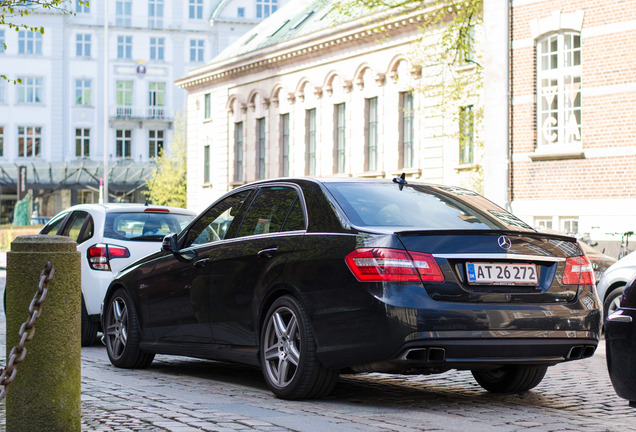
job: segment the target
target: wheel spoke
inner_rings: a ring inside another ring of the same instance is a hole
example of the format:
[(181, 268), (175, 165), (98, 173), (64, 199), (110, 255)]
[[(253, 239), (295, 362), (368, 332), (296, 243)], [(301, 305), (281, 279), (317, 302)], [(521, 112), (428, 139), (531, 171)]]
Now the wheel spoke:
[(287, 377), (289, 370), (290, 362), (286, 360), (281, 360), (279, 364), (278, 371), (278, 385), (282, 387), (283, 386), (288, 383)]
[(279, 312), (276, 312), (272, 317), (272, 322), (274, 330), (279, 341), (285, 336), (287, 335), (287, 331), (286, 326), (284, 320), (282, 316)]

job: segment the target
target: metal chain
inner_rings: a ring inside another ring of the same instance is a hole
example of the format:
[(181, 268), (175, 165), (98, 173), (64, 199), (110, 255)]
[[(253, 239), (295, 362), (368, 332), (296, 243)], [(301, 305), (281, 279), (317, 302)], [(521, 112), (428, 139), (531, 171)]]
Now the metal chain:
[(31, 341), (35, 333), (35, 321), (39, 318), (42, 308), (42, 304), (48, 291), (48, 284), (53, 277), (54, 273), (54, 269), (49, 260), (41, 273), (37, 291), (29, 306), (29, 317), (21, 326), (19, 332), (20, 341), (18, 345), (12, 348), (6, 368), (1, 369), (0, 380), (0, 401), (6, 397), (9, 385), (13, 382), (17, 374), (17, 365), (25, 360), (27, 350), (25, 346), (26, 342)]

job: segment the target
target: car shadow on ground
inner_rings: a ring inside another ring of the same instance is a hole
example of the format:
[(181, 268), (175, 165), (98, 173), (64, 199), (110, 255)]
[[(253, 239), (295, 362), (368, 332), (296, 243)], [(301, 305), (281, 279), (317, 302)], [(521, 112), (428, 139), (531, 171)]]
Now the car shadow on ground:
[[(514, 407), (522, 404), (527, 407), (546, 408), (559, 408), (565, 404), (559, 403), (559, 395), (547, 395), (538, 390), (534, 390), (521, 394), (492, 394), (482, 389), (474, 380), (469, 371), (450, 371), (440, 375), (395, 375), (374, 373), (356, 374), (342, 374), (333, 392), (322, 400), (311, 402), (336, 402), (340, 405), (344, 404), (363, 405), (376, 408), (409, 407), (431, 409), (437, 406), (446, 409), (451, 405), (464, 406), (468, 404), (475, 406), (482, 405), (492, 410), (493, 405)], [(158, 356), (148, 370), (180, 380), (192, 378), (208, 380), (215, 385), (226, 387), (230, 385), (246, 386), (255, 392), (262, 392), (273, 398), (265, 383), (261, 370), (255, 367), (214, 361), (166, 356)]]

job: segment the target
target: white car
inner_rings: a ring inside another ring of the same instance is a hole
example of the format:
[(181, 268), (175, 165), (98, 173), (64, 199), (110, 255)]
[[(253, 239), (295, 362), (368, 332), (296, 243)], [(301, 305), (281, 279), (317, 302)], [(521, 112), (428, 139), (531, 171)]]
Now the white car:
[(607, 269), (600, 280), (597, 285), (597, 292), (599, 297), (603, 303), (603, 307), (604, 317), (606, 318), (618, 309), (623, 292), (628, 282), (630, 282), (636, 274), (636, 251), (625, 256)]
[(83, 346), (94, 343), (100, 324), (101, 305), (108, 286), (118, 271), (145, 256), (160, 250), (164, 235), (181, 232), (197, 214), (189, 210), (172, 207), (138, 204), (84, 204), (75, 206), (61, 212), (42, 228), (39, 234), (59, 235), (68, 236), (77, 242), (77, 249), (81, 254), (82, 328), (81, 342)]

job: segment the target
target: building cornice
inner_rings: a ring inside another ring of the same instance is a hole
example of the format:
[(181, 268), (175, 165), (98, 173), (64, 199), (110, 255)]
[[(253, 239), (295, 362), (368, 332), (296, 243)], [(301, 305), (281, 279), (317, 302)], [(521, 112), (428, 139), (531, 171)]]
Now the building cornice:
[(382, 20), (369, 18), (351, 23), (348, 27), (340, 27), (339, 31), (334, 27), (300, 37), (262, 49), (253, 51), (244, 55), (204, 66), (193, 70), (189, 76), (176, 80), (176, 85), (184, 89), (191, 89), (201, 86), (206, 86), (213, 82), (236, 78), (260, 70), (280, 67), (288, 63), (304, 61), (314, 56), (336, 49), (346, 49), (353, 46), (371, 42), (381, 39), (388, 39), (407, 30), (412, 32), (418, 39), (417, 30), (428, 20), (431, 9), (418, 9), (418, 10), (386, 17)]

